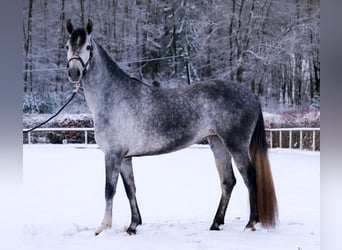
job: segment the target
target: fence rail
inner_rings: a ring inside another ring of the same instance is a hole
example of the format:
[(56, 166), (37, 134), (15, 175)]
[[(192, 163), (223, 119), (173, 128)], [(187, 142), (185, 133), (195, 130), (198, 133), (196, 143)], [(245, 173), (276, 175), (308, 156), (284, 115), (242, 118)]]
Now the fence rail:
[[(309, 143), (309, 148), (313, 151), (320, 150), (320, 128), (272, 128), (270, 129), (265, 129), (266, 133), (267, 140), (270, 148), (278, 147), (281, 148), (297, 148), (301, 150), (306, 149)], [(89, 144), (89, 133), (94, 133), (94, 128), (39, 128), (35, 130), (27, 133), (27, 137), (25, 141), (25, 133), (24, 136), (24, 144), (32, 144), (32, 133), (45, 132), (45, 133), (52, 132), (84, 132), (84, 138), (83, 142), (77, 142), (80, 143)], [(65, 143), (69, 143), (68, 138), (66, 138), (61, 142)]]
[[(320, 148), (319, 144), (320, 140), (320, 128), (273, 128), (269, 129), (264, 129), (270, 134), (266, 137), (268, 138), (270, 148), (274, 148), (274, 134), (278, 134), (278, 147), (281, 148), (286, 147), (287, 148), (299, 148), (300, 150), (304, 149), (304, 141), (305, 137), (303, 136), (304, 132), (311, 133), (312, 133), (312, 137), (311, 138), (309, 134), (307, 137), (309, 137), (308, 141), (311, 142), (311, 147), (312, 151), (319, 150)], [(292, 140), (295, 138), (293, 138), (294, 132), (299, 132), (299, 141), (300, 142)], [(287, 143), (285, 147), (284, 139), (284, 138), (286, 135)], [(296, 147), (293, 146), (295, 145)]]
[(27, 133), (27, 142), (28, 144), (32, 144), (31, 138), (32, 133), (41, 132), (84, 132), (84, 144), (88, 144), (88, 132), (94, 132), (94, 128), (39, 128)]

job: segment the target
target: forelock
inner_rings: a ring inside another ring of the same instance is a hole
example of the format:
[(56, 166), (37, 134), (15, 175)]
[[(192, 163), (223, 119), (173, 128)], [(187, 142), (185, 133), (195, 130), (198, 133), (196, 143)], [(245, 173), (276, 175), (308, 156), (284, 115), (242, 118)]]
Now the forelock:
[(76, 50), (76, 49), (81, 47), (85, 44), (86, 40), (87, 34), (85, 30), (85, 29), (80, 28), (75, 30), (74, 30), (72, 34), (71, 35), (70, 40), (70, 44), (72, 48), (72, 50)]

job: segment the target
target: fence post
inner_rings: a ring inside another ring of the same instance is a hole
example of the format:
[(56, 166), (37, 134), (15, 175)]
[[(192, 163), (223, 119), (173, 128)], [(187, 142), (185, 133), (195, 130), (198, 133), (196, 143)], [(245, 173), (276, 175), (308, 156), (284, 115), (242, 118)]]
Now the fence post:
[(270, 130), (270, 148), (273, 148), (273, 141), (272, 130)]
[(27, 134), (28, 138), (28, 144), (31, 144), (31, 132), (28, 132), (28, 136)]
[(289, 133), (289, 147), (291, 150), (292, 146), (292, 130), (290, 130)]
[(283, 131), (279, 130), (279, 145), (280, 143), (279, 147), (282, 148), (282, 132)]
[(302, 139), (303, 133), (302, 129), (301, 131), (300, 129), (300, 149), (301, 151), (303, 147), (302, 142), (303, 144), (303, 137)]
[(315, 151), (315, 141), (316, 133), (314, 129), (313, 131), (313, 139), (312, 146), (312, 150)]
[(85, 144), (88, 144), (88, 139), (87, 136), (88, 138), (88, 133), (86, 129), (85, 131)]

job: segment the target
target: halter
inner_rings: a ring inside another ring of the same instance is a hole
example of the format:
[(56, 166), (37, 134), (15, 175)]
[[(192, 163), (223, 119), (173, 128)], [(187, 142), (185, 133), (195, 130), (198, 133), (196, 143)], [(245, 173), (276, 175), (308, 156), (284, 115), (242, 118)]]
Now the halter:
[(88, 60), (85, 64), (83, 60), (79, 55), (74, 55), (69, 59), (67, 64), (67, 68), (69, 68), (69, 65), (72, 60), (78, 60), (81, 64), (83, 68), (82, 75), (83, 77), (86, 74), (88, 65), (91, 63), (93, 55), (93, 47), (94, 46), (90, 45), (90, 52)]

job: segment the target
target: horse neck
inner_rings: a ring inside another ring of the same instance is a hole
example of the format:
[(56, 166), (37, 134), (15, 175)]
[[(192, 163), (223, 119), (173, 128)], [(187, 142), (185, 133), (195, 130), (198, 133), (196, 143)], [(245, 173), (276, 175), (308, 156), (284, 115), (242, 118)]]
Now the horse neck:
[(106, 88), (110, 85), (117, 84), (123, 81), (127, 82), (131, 77), (125, 73), (111, 58), (103, 48), (94, 40), (94, 54), (93, 61), (90, 65), (89, 72), (89, 76), (86, 77), (90, 85), (95, 84), (97, 88), (102, 86)]
[[(134, 80), (128, 75), (115, 63), (101, 46), (94, 41), (93, 45), (94, 47), (93, 58), (83, 82), (85, 95), (88, 104), (93, 113), (96, 113), (103, 105), (104, 96), (110, 93), (112, 97), (111, 100), (112, 104), (116, 102), (122, 102), (122, 96), (129, 96), (133, 97), (132, 94), (145, 91), (148, 91), (148, 86), (138, 80)], [(121, 93), (117, 95), (113, 93), (117, 91)]]

